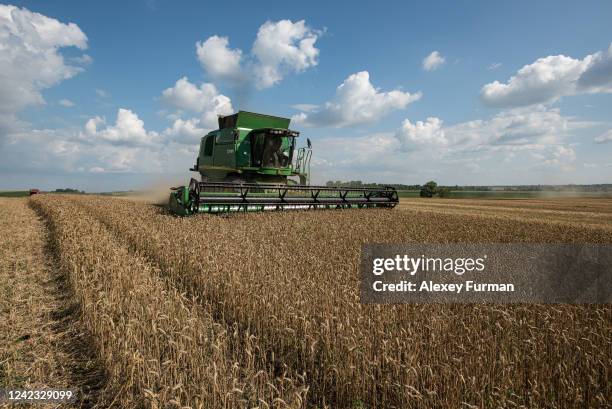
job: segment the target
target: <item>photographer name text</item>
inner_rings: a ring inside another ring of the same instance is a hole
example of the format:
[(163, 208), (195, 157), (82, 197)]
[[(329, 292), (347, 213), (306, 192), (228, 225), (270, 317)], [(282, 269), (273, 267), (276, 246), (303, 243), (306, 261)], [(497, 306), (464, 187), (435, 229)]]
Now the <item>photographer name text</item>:
[[(380, 276), (388, 272), (401, 272), (413, 278), (418, 272), (431, 272), (450, 273), (460, 276), (468, 272), (482, 273), (485, 269), (486, 255), (475, 258), (430, 258), (423, 255), (419, 257), (410, 257), (406, 255), (397, 255), (391, 258), (373, 258), (371, 273), (375, 276)], [(403, 280), (391, 283), (387, 283), (381, 280), (374, 280), (371, 288), (376, 292), (449, 292), (459, 294), (463, 292), (515, 292), (515, 286), (511, 283), (487, 283), (470, 280), (461, 283), (438, 283), (431, 280), (422, 280), (418, 282)]]

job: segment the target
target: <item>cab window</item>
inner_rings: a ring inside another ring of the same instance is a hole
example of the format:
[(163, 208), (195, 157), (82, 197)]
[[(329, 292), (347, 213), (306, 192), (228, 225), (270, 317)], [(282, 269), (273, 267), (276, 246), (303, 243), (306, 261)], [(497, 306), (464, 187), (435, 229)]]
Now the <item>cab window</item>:
[(213, 135), (208, 135), (206, 138), (204, 148), (204, 156), (211, 156), (213, 155), (213, 151), (215, 136)]

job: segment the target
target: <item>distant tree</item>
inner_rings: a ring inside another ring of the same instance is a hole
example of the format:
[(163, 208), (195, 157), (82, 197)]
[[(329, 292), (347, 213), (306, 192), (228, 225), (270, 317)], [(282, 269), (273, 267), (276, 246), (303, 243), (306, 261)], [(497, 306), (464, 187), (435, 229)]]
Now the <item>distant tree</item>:
[(437, 192), (437, 183), (434, 181), (429, 181), (421, 187), (420, 194), (421, 197), (426, 197), (430, 198), (434, 196)]
[(439, 187), (437, 190), (438, 196), (442, 198), (445, 198), (450, 197), (451, 193), (451, 189), (447, 187)]
[(77, 189), (71, 188), (60, 188), (55, 190), (56, 193), (67, 193), (80, 194), (84, 194), (85, 192), (86, 191), (81, 191)]

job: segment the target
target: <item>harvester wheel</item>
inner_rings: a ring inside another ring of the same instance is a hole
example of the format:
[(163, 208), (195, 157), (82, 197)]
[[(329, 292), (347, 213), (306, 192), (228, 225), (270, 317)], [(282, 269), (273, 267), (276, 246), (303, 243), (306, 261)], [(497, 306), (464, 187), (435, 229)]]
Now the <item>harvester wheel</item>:
[(189, 187), (189, 195), (190, 201), (189, 206), (191, 214), (197, 214), (199, 210), (199, 206), (200, 186), (196, 179), (191, 179)]

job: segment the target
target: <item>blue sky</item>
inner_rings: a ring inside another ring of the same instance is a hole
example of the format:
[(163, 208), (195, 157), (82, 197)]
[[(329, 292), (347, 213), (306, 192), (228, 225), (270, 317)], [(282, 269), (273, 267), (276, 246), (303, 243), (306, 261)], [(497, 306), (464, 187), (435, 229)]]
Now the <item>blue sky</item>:
[(0, 44), (7, 52), (0, 59), (0, 134), (0, 189), (75, 186), (89, 191), (134, 188), (153, 183), (186, 180), (201, 136), (212, 128), (216, 115), (242, 109), (295, 118), (292, 127), (314, 140), (313, 178), (317, 183), (332, 179), (356, 179), (394, 183), (422, 183), (432, 178), (444, 184), (612, 183), (612, 3), (606, 1), (578, 2), (394, 2), (384, 3), (296, 2), (234, 3), (229, 11), (225, 3), (150, 1), (132, 2), (25, 1), (2, 7), (0, 15)]

